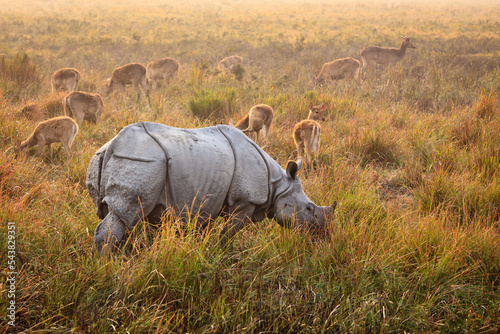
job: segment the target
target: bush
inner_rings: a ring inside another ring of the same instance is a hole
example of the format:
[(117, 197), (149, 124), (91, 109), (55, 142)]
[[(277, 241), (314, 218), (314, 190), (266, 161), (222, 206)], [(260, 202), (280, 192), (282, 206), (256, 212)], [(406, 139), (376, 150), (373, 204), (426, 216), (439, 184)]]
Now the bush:
[(478, 117), (482, 119), (491, 119), (495, 114), (499, 108), (499, 93), (492, 89), (490, 91), (488, 95), (484, 89), (483, 89), (480, 94), (474, 106)]
[(399, 157), (400, 153), (399, 146), (394, 137), (392, 137), (386, 133), (369, 130), (363, 130), (356, 132), (344, 141), (344, 145), (345, 151), (353, 153), (356, 156), (361, 159), (361, 164), (366, 165), (372, 163), (377, 163), (383, 165), (400, 165), (400, 159)]
[(245, 71), (243, 67), (239, 64), (238, 64), (233, 68), (232, 72), (235, 76), (235, 78), (239, 81), (241, 81), (243, 79)]
[(24, 89), (31, 85), (34, 86), (39, 86), (41, 79), (37, 66), (33, 63), (27, 54), (23, 52), (16, 55), (13, 59), (8, 59), (5, 55), (0, 56), (0, 89), (9, 97), (15, 99), (19, 99), (19, 90)]
[(203, 120), (211, 118), (212, 119), (217, 119), (221, 122), (224, 118), (224, 115), (228, 116), (231, 115), (231, 111), (235, 109), (236, 103), (236, 91), (232, 88), (226, 88), (221, 91), (215, 92), (208, 90), (201, 90), (195, 93), (193, 97), (189, 101), (189, 108), (193, 116)]

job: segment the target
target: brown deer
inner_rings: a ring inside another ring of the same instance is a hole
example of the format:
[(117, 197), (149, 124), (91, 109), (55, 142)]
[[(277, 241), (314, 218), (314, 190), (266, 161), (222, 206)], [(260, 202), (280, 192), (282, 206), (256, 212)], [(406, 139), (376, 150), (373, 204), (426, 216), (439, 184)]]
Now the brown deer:
[(149, 63), (147, 66), (147, 71), (146, 78), (149, 86), (151, 82), (155, 89), (157, 85), (157, 80), (163, 79), (167, 85), (171, 79), (175, 79), (176, 76), (179, 69), (179, 63), (175, 60), (171, 58), (162, 58), (164, 59), (159, 59)]
[(64, 108), (66, 116), (74, 118), (80, 127), (83, 121), (83, 120), (90, 121), (94, 123), (99, 122), (103, 112), (104, 106), (103, 101), (100, 95), (77, 91), (75, 91), (68, 95), (64, 98)]
[(78, 86), (81, 76), (79, 71), (73, 68), (63, 68), (53, 73), (51, 78), (52, 92), (62, 91), (64, 90), (70, 93), (76, 90)]
[(309, 112), (308, 119), (316, 121), (325, 121), (325, 115), (324, 111), (326, 110), (327, 106), (326, 102), (319, 106), (314, 106), (312, 102), (311, 102), (309, 106)]
[(137, 63), (132, 63), (116, 68), (113, 72), (111, 78), (108, 79), (109, 84), (106, 87), (105, 97), (113, 92), (116, 87), (124, 88), (128, 84), (133, 84), (138, 93), (137, 102), (139, 102), (141, 93), (139, 86), (141, 86), (144, 90), (149, 103), (149, 93), (147, 85), (146, 76), (147, 70), (145, 66), (141, 64)]
[(52, 118), (39, 123), (35, 128), (31, 135), (24, 141), (17, 140), (16, 144), (19, 151), (30, 148), (34, 146), (38, 146), (38, 157), (40, 157), (45, 146), (47, 145), (50, 159), (52, 161), (52, 148), (51, 144), (54, 143), (62, 142), (68, 158), (72, 157), (70, 148), (74, 138), (78, 131), (78, 125), (72, 118), (65, 116), (60, 116), (58, 117)]
[(309, 107), (309, 114), (308, 119), (301, 121), (294, 126), (293, 132), (293, 136), (298, 152), (298, 158), (301, 158), (302, 153), (302, 149), (304, 149), (306, 157), (306, 163), (311, 164), (311, 153), (313, 153), (315, 159), (317, 158), (320, 145), (320, 125), (317, 120), (325, 121), (324, 112), (328, 106), (325, 102), (320, 106), (314, 106), (312, 102)]
[(312, 82), (312, 86), (320, 84), (324, 82), (331, 83), (335, 80), (347, 78), (352, 78), (358, 82), (358, 74), (360, 66), (360, 62), (352, 57), (347, 57), (349, 58), (344, 58), (335, 60), (324, 64), (321, 70), (317, 76), (313, 76)]
[[(267, 140), (274, 115), (273, 110), (270, 106), (263, 104), (260, 104), (253, 106), (243, 119), (234, 126), (244, 132), (248, 132), (251, 139), (257, 142), (259, 138), (260, 131), (263, 129), (264, 137)], [(256, 138), (254, 140), (253, 135), (255, 134)]]
[(218, 63), (218, 67), (219, 71), (223, 72), (227, 72), (228, 71), (232, 73), (236, 65), (240, 65), (243, 63), (243, 59), (239, 56), (233, 55), (235, 56), (230, 56), (225, 58)]
[(403, 58), (406, 53), (407, 48), (415, 49), (416, 48), (411, 42), (411, 38), (404, 36), (402, 36), (403, 41), (402, 42), (399, 49), (387, 47), (369, 46), (363, 48), (360, 52), (361, 58), (363, 62), (363, 71), (370, 66), (377, 64), (386, 64), (395, 63)]

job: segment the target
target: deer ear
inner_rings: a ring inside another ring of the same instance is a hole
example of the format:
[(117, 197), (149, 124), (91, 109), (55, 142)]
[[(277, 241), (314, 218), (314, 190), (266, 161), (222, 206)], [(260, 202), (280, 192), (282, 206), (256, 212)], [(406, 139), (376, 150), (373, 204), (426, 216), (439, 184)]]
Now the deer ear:
[(323, 103), (320, 108), (322, 110), (320, 111), (324, 111), (327, 107), (327, 104), (325, 103)]
[(311, 102), (309, 106), (309, 110), (312, 110), (313, 108), (313, 103)]
[(299, 158), (297, 162), (292, 161), (290, 160), (287, 165), (286, 170), (286, 175), (292, 179), (296, 179), (297, 175), (297, 173), (300, 169), (302, 164), (302, 160)]

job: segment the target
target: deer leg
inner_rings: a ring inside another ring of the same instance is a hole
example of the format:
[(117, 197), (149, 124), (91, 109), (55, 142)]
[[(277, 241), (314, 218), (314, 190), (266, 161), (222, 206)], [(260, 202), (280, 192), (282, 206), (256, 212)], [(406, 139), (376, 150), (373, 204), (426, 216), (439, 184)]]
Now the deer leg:
[(298, 158), (301, 158), (302, 154), (301, 156), (302, 152), (302, 144), (298, 144), (297, 147), (298, 154)]
[(317, 167), (318, 165), (319, 167), (318, 160), (319, 146), (319, 142), (317, 143), (313, 146), (314, 159), (313, 161), (313, 165), (315, 161)]
[(40, 157), (42, 154), (44, 148), (46, 144), (45, 142), (40, 142), (38, 145), (38, 150), (37, 157)]
[(141, 92), (138, 84), (136, 84), (134, 85), (136, 89), (138, 94), (137, 97), (137, 103), (139, 103), (140, 99)]
[(68, 159), (71, 158), (71, 151), (69, 141), (64, 141), (63, 144), (64, 150), (65, 148), (66, 154)]
[(152, 90), (156, 90), (158, 86), (157, 81), (157, 80), (153, 78), (152, 77), (150, 81), (149, 79), (149, 88), (150, 86)]
[(80, 127), (83, 121), (84, 117), (84, 113), (82, 112), (73, 116), (75, 116), (75, 119), (79, 127)]
[(96, 115), (94, 120), (94, 124), (96, 124), (100, 122), (102, 115), (103, 112), (102, 111), (103, 108), (99, 107), (96, 113)]
[(358, 68), (355, 72), (353, 76), (353, 78), (359, 86), (360, 84), (360, 68)]
[(306, 161), (309, 166), (311, 159), (311, 153), (307, 145), (304, 148), (306, 157)]
[(149, 105), (151, 104), (149, 94), (148, 88), (145, 80), (143, 80), (140, 84), (143, 88), (145, 92), (145, 94), (147, 98)]
[(270, 127), (266, 125), (263, 128), (263, 133), (265, 140), (267, 140), (269, 133)]
[(50, 160), (52, 161), (53, 152), (52, 147), (50, 142), (49, 144), (47, 144), (49, 156)]
[(306, 161), (308, 166), (311, 160), (311, 148), (312, 146), (311, 139), (307, 139), (305, 143), (304, 144), (304, 148), (306, 157)]

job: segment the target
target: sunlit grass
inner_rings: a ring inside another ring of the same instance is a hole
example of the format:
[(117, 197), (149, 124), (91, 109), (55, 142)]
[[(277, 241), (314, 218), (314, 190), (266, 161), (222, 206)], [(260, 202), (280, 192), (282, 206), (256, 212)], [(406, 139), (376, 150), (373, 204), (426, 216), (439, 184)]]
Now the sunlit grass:
[[(202, 3), (191, 1), (179, 3), (88, 2), (85, 6), (75, 1), (30, 3), (24, 1), (1, 8), (0, 45), (6, 57), (0, 68), (0, 245), (7, 244), (6, 222), (16, 222), (17, 269), (16, 292), (16, 331), (47, 332), (162, 332), (223, 333), (238, 332), (321, 333), (344, 332), (495, 332), (500, 325), (500, 147), (499, 120), (500, 62), (499, 9), (496, 3), (458, 4), (377, 3), (297, 2)], [(321, 123), (321, 147), (317, 167), (299, 172), (306, 194), (319, 206), (338, 202), (337, 210), (324, 234), (282, 228), (270, 219), (246, 226), (226, 249), (217, 245), (223, 220), (218, 220), (201, 234), (168, 213), (159, 228), (140, 221), (121, 248), (109, 258), (97, 257), (92, 235), (99, 221), (85, 184), (87, 166), (95, 151), (130, 123), (147, 121), (188, 128), (234, 123), (258, 102), (270, 105), (275, 113), (270, 136), (259, 143), (282, 167), (297, 154), (292, 136), (293, 124), (307, 117), (309, 103), (327, 103), (328, 119)], [(101, 94), (113, 69), (131, 62), (146, 63), (169, 56), (182, 63), (176, 80), (150, 91), (150, 106), (131, 86), (104, 98), (104, 113), (100, 124), (83, 123), (72, 146), (73, 156), (68, 160), (60, 144), (54, 144), (54, 159), (36, 157), (36, 148), (17, 155), (15, 141), (26, 139), (40, 119), (62, 114), (62, 95), (50, 93), (50, 75), (61, 67), (75, 67), (83, 73), (79, 89)], [(402, 35), (410, 36), (417, 47), (391, 68), (376, 68), (359, 84), (343, 80), (311, 89), (308, 83), (326, 61), (349, 56), (359, 59), (359, 50), (369, 44), (398, 47)], [(240, 76), (216, 74), (216, 62), (235, 53), (244, 59)], [(1, 285), (0, 309), (7, 305), (6, 285)], [(12, 331), (2, 314), (1, 331)]]

